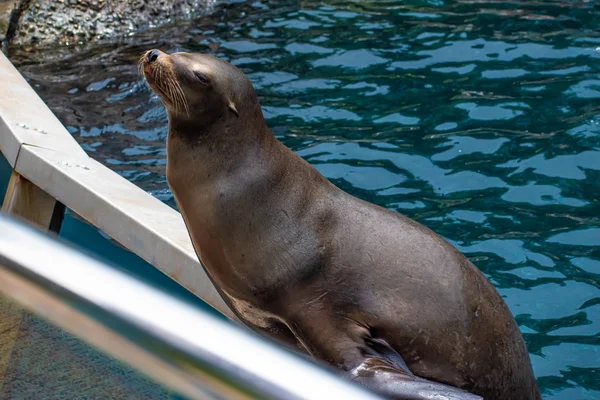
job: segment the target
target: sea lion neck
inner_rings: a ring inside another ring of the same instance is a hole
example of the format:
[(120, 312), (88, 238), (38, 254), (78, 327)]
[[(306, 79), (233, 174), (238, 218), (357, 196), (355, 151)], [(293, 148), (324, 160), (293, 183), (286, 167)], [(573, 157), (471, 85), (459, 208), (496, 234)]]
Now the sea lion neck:
[(197, 176), (203, 179), (209, 176), (216, 177), (235, 173), (239, 168), (243, 168), (247, 159), (254, 160), (255, 164), (261, 160), (268, 160), (278, 142), (267, 126), (261, 114), (259, 119), (250, 119), (241, 114), (239, 118), (237, 116), (219, 119), (211, 124), (201, 123), (199, 121), (175, 117), (170, 119), (167, 142), (168, 162), (167, 168), (173, 172), (179, 169), (185, 170), (190, 168), (192, 163)]
[(234, 114), (230, 110), (223, 113), (204, 113), (199, 116), (190, 117), (169, 113), (169, 137), (175, 137), (185, 143), (193, 149), (200, 148), (223, 150), (225, 145), (235, 143), (236, 146), (258, 144), (267, 137), (274, 137), (264, 119), (259, 105), (255, 104), (250, 107), (241, 108), (241, 112)]

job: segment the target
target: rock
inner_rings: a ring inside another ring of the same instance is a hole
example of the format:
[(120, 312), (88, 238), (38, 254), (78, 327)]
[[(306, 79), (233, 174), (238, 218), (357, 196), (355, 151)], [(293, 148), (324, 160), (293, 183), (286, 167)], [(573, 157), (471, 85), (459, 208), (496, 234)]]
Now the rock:
[(83, 44), (94, 40), (113, 39), (131, 35), (139, 31), (171, 23), (176, 19), (195, 17), (210, 12), (216, 0), (14, 0), (0, 0), (0, 40), (5, 49), (7, 45), (15, 46)]
[(5, 40), (5, 36), (8, 29), (10, 16), (11, 12), (14, 7), (14, 0), (0, 0), (0, 42)]

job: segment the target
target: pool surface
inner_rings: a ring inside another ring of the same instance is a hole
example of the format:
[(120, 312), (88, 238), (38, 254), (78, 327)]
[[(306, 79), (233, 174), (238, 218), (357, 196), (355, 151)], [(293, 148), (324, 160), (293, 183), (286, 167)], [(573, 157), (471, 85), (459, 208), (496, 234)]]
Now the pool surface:
[(173, 207), (173, 199), (165, 180), (165, 143), (167, 120), (164, 108), (139, 77), (135, 63), (144, 50), (156, 47), (166, 51), (206, 51), (233, 62), (247, 73), (257, 89), (267, 121), (277, 137), (343, 189), (359, 197), (412, 217), (444, 236), (473, 261), (497, 287), (514, 314), (525, 337), (544, 399), (600, 399), (600, 78), (600, 9), (590, 1), (537, 1), (481, 2), (466, 0), (362, 2), (334, 1), (279, 1), (276, 6), (259, 1), (224, 5), (210, 16), (141, 34), (123, 41), (98, 44), (85, 49), (55, 50), (13, 53), (12, 60), (84, 148), (93, 157)]

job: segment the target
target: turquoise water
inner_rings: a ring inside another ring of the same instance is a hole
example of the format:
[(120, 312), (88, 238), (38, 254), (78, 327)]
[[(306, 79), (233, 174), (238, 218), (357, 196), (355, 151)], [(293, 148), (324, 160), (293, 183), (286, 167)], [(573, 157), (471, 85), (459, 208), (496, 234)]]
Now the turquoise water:
[(494, 283), (513, 312), (526, 339), (544, 399), (600, 399), (600, 154), (600, 51), (600, 10), (593, 1), (533, 1), (487, 2), (434, 0), (395, 2), (279, 1), (276, 6), (261, 2), (235, 3), (220, 7), (214, 15), (153, 31), (116, 43), (103, 43), (87, 49), (13, 54), (14, 62), (90, 155), (174, 207), (164, 176), (166, 116), (161, 104), (138, 77), (135, 62), (144, 49), (158, 47), (166, 51), (208, 51), (239, 65), (254, 82), (273, 133), (340, 187), (364, 199), (408, 215), (440, 233), (466, 254)]

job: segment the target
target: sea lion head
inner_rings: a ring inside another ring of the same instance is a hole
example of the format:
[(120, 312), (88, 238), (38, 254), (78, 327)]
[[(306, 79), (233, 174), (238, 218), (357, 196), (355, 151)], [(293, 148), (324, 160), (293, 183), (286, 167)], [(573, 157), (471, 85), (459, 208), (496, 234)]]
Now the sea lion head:
[(262, 113), (252, 84), (243, 72), (231, 64), (216, 57), (204, 54), (179, 52), (170, 54), (154, 49), (144, 53), (139, 62), (140, 70), (154, 93), (160, 98), (168, 113), (171, 127), (194, 127), (194, 130), (205, 130), (215, 123), (226, 124), (248, 123), (259, 116), (262, 120)]

